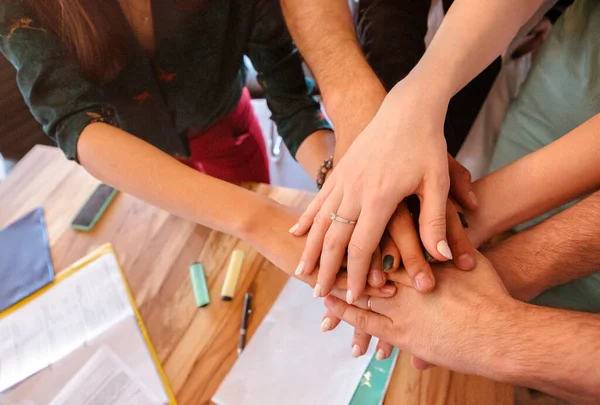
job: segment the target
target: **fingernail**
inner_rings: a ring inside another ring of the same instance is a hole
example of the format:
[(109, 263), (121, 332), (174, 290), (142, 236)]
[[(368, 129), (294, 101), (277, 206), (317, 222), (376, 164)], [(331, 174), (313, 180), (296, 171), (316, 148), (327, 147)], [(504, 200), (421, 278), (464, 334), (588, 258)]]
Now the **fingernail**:
[(360, 347), (356, 344), (355, 344), (352, 349), (352, 354), (354, 358), (356, 358), (360, 357), (362, 353)]
[(378, 349), (376, 353), (376, 359), (377, 361), (381, 361), (385, 358), (385, 354), (383, 350), (382, 349)]
[(380, 292), (387, 295), (388, 294), (394, 294), (396, 291), (396, 287), (392, 285), (388, 284), (379, 289)]
[(423, 248), (423, 253), (424, 257), (427, 262), (434, 262), (436, 260), (427, 250)]
[(458, 260), (460, 268), (464, 270), (468, 270), (472, 269), (475, 265), (475, 261), (473, 255), (468, 253), (466, 253), (459, 256)]
[(383, 270), (386, 271), (392, 269), (394, 265), (394, 257), (391, 255), (385, 255), (383, 259)]
[(444, 240), (442, 240), (438, 242), (437, 247), (438, 252), (443, 256), (449, 260), (453, 259), (452, 253), (447, 242)]
[(325, 318), (322, 322), (321, 326), (321, 330), (322, 332), (326, 332), (330, 330), (332, 325), (332, 320), (331, 322), (330, 318)]
[(415, 282), (417, 290), (422, 291), (426, 291), (430, 289), (432, 285), (430, 277), (426, 274), (426, 273), (422, 272), (417, 274), (415, 278)]
[(469, 191), (468, 195), (469, 199), (473, 205), (478, 206), (479, 204), (478, 200), (474, 192), (473, 191)]
[(321, 285), (317, 283), (314, 288), (313, 292), (313, 296), (314, 298), (318, 298), (321, 297), (322, 293), (322, 289)]
[(376, 286), (384, 283), (385, 279), (381, 270), (375, 270), (375, 269), (370, 271), (369, 275), (370, 279), (370, 284)]
[(346, 296), (346, 300), (348, 304), (353, 304), (354, 300), (353, 301), (353, 296), (351, 291), (350, 288), (347, 292)]
[(304, 261), (300, 261), (295, 271), (295, 275), (297, 276), (301, 276), (303, 273), (305, 265), (305, 263)]
[(458, 212), (458, 214), (462, 227), (465, 229), (469, 228), (468, 222), (464, 213), (462, 212)]
[(297, 223), (291, 227), (288, 232), (290, 233), (294, 233), (299, 227), (299, 223)]

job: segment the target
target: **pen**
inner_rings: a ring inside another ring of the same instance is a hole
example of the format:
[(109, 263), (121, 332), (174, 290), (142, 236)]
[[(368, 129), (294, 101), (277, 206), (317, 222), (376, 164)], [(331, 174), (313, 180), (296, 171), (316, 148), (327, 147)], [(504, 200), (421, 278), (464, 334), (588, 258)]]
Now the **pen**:
[(246, 341), (246, 335), (248, 323), (248, 318), (252, 311), (251, 306), (252, 293), (248, 292), (245, 295), (244, 302), (242, 320), (241, 325), (239, 342), (238, 347), (238, 356), (244, 350)]

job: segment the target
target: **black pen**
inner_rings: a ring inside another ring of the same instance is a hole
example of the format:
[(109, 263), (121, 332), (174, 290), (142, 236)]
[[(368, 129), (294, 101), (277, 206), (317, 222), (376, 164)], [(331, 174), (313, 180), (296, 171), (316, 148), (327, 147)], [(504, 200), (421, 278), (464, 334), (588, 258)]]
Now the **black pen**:
[(244, 350), (246, 341), (246, 335), (248, 323), (248, 318), (252, 311), (251, 306), (252, 293), (248, 292), (245, 295), (243, 311), (238, 348), (238, 356)]

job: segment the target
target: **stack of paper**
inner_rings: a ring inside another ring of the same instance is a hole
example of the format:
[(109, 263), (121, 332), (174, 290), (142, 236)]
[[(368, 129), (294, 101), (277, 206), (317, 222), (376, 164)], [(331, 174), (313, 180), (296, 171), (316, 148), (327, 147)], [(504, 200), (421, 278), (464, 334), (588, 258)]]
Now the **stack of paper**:
[(252, 338), (243, 353), (219, 388), (213, 399), (218, 405), (300, 405), (313, 404), (348, 405), (374, 353), (375, 342), (373, 340), (366, 355), (356, 359), (351, 356), (352, 328), (343, 322), (335, 330), (326, 333), (320, 332), (320, 325), (324, 311), (322, 300), (313, 300), (311, 288), (292, 278), (288, 283)]

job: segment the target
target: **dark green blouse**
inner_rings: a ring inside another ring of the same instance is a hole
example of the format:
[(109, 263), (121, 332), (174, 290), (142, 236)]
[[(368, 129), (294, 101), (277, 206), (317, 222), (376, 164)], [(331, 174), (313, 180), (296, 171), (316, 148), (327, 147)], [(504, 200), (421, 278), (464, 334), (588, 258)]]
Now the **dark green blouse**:
[(176, 7), (173, 0), (152, 0), (156, 50), (154, 59), (148, 59), (131, 29), (130, 36), (130, 52), (127, 66), (113, 82), (101, 86), (94, 84), (81, 75), (77, 65), (67, 60), (57, 38), (40, 25), (22, 0), (0, 0), (0, 50), (16, 68), (18, 85), (27, 104), (48, 135), (52, 137), (68, 158), (77, 160), (77, 140), (87, 124), (100, 121), (118, 126), (174, 156), (189, 156), (187, 133), (208, 128), (233, 110), (238, 103), (245, 81), (244, 54), (248, 55), (259, 74), (259, 80), (265, 89), (267, 101), (278, 130), (293, 155), (304, 140), (314, 131), (330, 128), (315, 100), (309, 96), (299, 55), (285, 26), (278, 0), (209, 0), (201, 10), (191, 14)]

